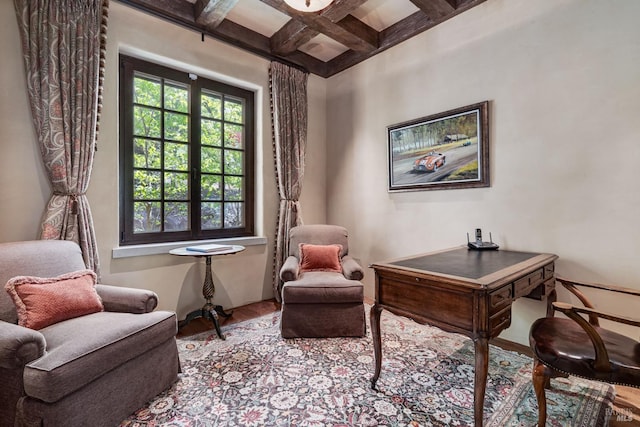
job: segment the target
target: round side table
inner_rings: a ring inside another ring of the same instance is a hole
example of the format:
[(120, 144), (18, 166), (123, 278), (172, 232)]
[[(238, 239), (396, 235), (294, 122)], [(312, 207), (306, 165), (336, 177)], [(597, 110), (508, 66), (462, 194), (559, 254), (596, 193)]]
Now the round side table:
[(213, 252), (200, 252), (183, 248), (178, 248), (170, 250), (170, 255), (185, 256), (189, 256), (199, 258), (205, 257), (206, 261), (206, 265), (205, 276), (202, 290), (203, 296), (206, 301), (203, 307), (189, 313), (183, 321), (179, 322), (179, 328), (183, 327), (196, 318), (204, 318), (212, 321), (218, 336), (224, 340), (225, 338), (220, 329), (219, 320), (218, 316), (228, 317), (233, 313), (226, 313), (221, 305), (215, 305), (211, 302), (215, 292), (215, 287), (213, 281), (211, 262), (212, 257), (216, 256), (229, 255), (237, 253), (245, 250), (245, 246), (234, 245), (229, 249), (221, 250)]

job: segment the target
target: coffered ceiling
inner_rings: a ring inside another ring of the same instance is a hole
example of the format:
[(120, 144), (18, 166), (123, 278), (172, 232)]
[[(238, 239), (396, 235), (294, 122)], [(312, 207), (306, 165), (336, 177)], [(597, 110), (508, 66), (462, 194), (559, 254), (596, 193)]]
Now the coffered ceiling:
[(304, 69), (321, 77), (328, 77), (346, 69), (482, 3), (487, 0), (336, 0), (322, 11), (309, 13), (297, 11), (289, 6), (282, 0), (116, 0), (122, 3), (168, 20), (213, 38), (226, 42), (271, 60), (278, 60)]

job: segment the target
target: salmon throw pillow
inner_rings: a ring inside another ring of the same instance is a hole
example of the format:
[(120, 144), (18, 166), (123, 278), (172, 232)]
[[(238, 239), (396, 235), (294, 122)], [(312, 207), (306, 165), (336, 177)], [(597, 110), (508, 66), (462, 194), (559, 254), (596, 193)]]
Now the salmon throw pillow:
[(18, 317), (18, 325), (37, 330), (61, 321), (97, 312), (104, 311), (102, 302), (95, 289), (96, 275), (92, 270), (81, 270), (52, 278), (45, 278), (25, 276), (18, 276), (11, 279), (6, 283), (5, 288), (16, 306)]
[(319, 245), (300, 243), (299, 245), (300, 261), (300, 272), (311, 271), (320, 271), (342, 273), (342, 267), (340, 257), (342, 246), (338, 244), (324, 245)]

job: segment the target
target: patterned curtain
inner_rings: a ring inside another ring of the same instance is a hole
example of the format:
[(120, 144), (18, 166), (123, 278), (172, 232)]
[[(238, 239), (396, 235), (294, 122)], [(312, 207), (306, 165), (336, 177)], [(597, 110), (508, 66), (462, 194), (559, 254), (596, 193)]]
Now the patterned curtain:
[(85, 193), (88, 188), (96, 146), (99, 119), (102, 102), (108, 9), (108, 0), (14, 0), (15, 8), (21, 37), (32, 115), (44, 165), (51, 184), (53, 193), (45, 209), (39, 234), (41, 239), (73, 240), (80, 245), (86, 266), (99, 274), (99, 261), (91, 211)]
[(274, 293), (277, 301), (280, 301), (281, 281), (279, 277), (279, 272), (289, 252), (288, 243), (289, 231), (292, 227), (302, 224), (299, 199), (303, 181), (307, 131), (307, 86), (308, 74), (299, 70), (278, 62), (272, 62), (270, 69), (270, 88), (273, 143), (277, 182), (280, 200), (275, 249), (274, 264)]

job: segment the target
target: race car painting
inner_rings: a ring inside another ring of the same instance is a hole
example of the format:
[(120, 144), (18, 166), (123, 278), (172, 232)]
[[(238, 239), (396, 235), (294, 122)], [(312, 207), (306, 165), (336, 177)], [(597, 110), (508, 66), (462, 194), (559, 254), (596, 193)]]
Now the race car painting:
[(426, 155), (415, 160), (413, 167), (413, 170), (419, 172), (434, 172), (440, 167), (444, 166), (446, 162), (446, 156), (440, 153), (435, 152), (431, 151)]

